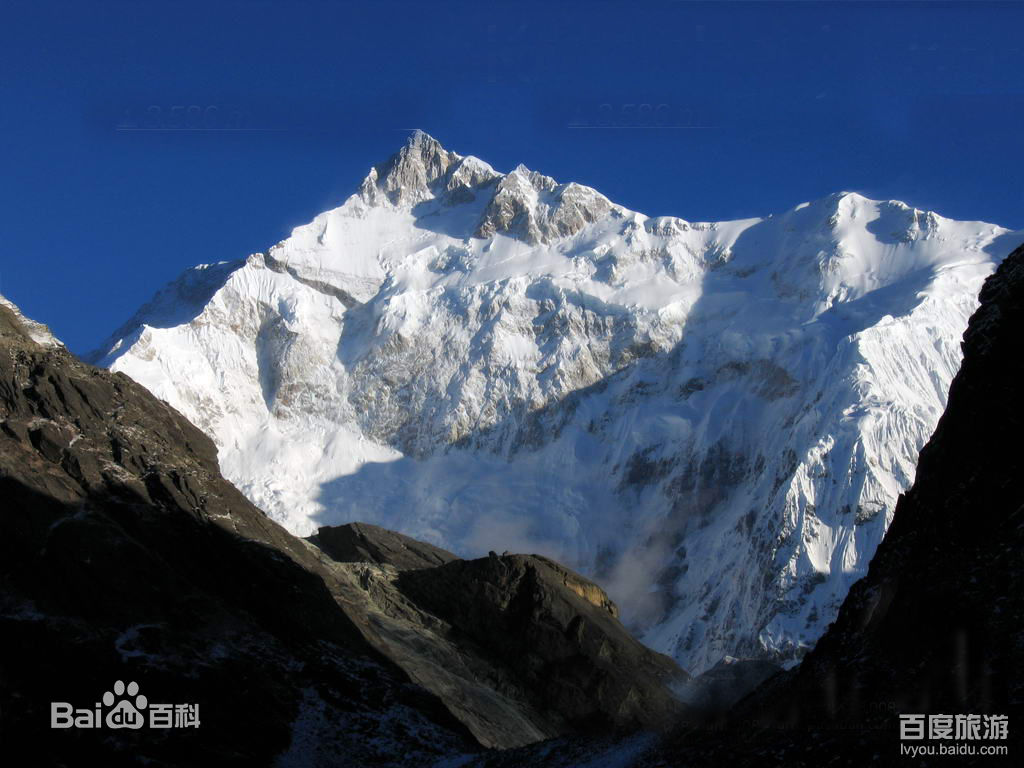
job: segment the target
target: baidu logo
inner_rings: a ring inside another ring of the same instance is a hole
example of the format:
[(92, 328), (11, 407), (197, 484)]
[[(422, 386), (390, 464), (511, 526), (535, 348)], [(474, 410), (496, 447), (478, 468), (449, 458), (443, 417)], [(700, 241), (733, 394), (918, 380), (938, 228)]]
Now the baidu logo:
[(106, 691), (102, 697), (102, 703), (98, 702), (91, 708), (75, 708), (68, 702), (51, 702), (51, 728), (60, 729), (74, 728), (89, 729), (103, 728), (114, 729), (140, 729), (146, 726), (153, 728), (187, 728), (199, 726), (198, 704), (178, 704), (152, 703), (140, 692), (138, 683), (133, 681), (126, 684), (118, 679), (111, 690)]

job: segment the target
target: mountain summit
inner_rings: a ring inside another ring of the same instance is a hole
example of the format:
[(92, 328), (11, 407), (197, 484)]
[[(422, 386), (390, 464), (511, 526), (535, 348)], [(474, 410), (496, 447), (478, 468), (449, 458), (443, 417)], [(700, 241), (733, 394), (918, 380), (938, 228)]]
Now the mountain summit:
[(699, 674), (727, 655), (796, 659), (818, 638), (881, 541), (898, 497), (911, 483), (918, 452), (935, 427), (961, 357), (959, 342), (982, 282), (1022, 236), (988, 223), (955, 221), (896, 202), (842, 192), (769, 217), (706, 224), (633, 212), (578, 184), (563, 184), (521, 166), (506, 175), (417, 131), (395, 155), (370, 171), (357, 193), (261, 254), (185, 272), (103, 345), (97, 360), (134, 378), (182, 412), (217, 442), (222, 471), (252, 500), (296, 534), (355, 519), (383, 525), (465, 556), (509, 549), (549, 555), (606, 584), (626, 619), (653, 646)]
[[(456, 172), (464, 158), (443, 148), (438, 141), (418, 129), (410, 137), (406, 145), (384, 163), (371, 169), (361, 188), (361, 197), (369, 204), (373, 205), (385, 200), (395, 206), (418, 202), (432, 196), (439, 182), (446, 181), (445, 188), (469, 181)], [(491, 177), (497, 177), (492, 171)]]
[[(595, 190), (576, 184), (558, 184), (554, 179), (532, 171), (521, 165), (507, 175), (498, 174), (491, 166), (475, 157), (463, 157), (444, 149), (439, 142), (418, 129), (410, 137), (406, 145), (386, 162), (373, 168), (363, 182), (359, 197), (368, 205), (408, 206), (432, 200), (446, 207), (474, 202), (480, 195), (488, 200), (471, 230), (471, 237), (485, 239), (499, 233), (513, 236), (533, 246), (572, 235), (612, 210), (613, 206)], [(436, 216), (440, 211), (433, 209), (429, 213)]]

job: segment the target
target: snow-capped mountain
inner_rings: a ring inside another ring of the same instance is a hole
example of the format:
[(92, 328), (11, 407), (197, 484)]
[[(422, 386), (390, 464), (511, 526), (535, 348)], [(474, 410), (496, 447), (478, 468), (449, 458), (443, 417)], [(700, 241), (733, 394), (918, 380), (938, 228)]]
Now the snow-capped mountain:
[(878, 547), (899, 494), (913, 482), (915, 458), (937, 423), (961, 356), (959, 342), (983, 280), (1024, 235), (844, 192), (764, 218), (705, 224), (635, 213), (578, 184), (562, 184), (521, 166), (504, 175), (477, 158), (459, 156), (418, 131), (396, 155), (371, 171), (356, 194), (263, 253), (185, 272), (107, 341), (95, 358), (147, 386), (216, 439), (223, 473), (271, 516), (298, 534), (354, 519), (373, 522), (468, 555), (505, 550), (546, 553), (603, 582), (647, 642), (698, 674), (726, 655), (795, 658), (820, 635)]

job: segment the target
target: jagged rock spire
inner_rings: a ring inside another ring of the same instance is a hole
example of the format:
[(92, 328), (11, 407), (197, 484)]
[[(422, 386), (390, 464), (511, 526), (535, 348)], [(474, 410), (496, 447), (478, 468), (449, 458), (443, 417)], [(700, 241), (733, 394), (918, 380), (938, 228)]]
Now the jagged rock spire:
[(547, 242), (579, 232), (586, 225), (612, 212), (613, 205), (595, 190), (573, 183), (559, 185), (554, 179), (520, 165), (511, 173), (502, 178), (478, 225), (475, 236), (485, 238), (500, 233), (515, 237), (531, 245)]
[(366, 202), (376, 204), (381, 203), (381, 196), (393, 205), (399, 205), (418, 202), (432, 196), (431, 187), (454, 165), (463, 158), (457, 154), (446, 150), (436, 139), (418, 129), (411, 134), (403, 147), (382, 164), (374, 167), (363, 182), (360, 192)]
[(432, 136), (417, 128), (409, 137), (405, 145), (385, 162), (372, 168), (360, 188), (360, 198), (369, 205), (406, 206), (435, 198), (452, 205), (473, 201), (485, 188), (489, 201), (472, 235), (484, 239), (500, 232), (534, 245), (576, 233), (584, 226), (609, 213), (613, 207), (608, 200), (594, 190), (574, 183), (561, 185), (553, 179), (520, 165), (508, 175), (498, 174), (486, 163), (472, 156), (464, 157), (446, 149)]

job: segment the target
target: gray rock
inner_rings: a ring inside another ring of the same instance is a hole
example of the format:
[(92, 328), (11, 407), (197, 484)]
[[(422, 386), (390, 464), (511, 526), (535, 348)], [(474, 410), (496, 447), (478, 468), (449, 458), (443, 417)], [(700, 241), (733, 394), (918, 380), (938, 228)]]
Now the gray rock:
[(309, 541), (319, 547), (334, 560), (339, 562), (368, 563), (393, 566), (399, 571), (433, 567), (458, 559), (454, 554), (434, 546), (368, 523), (355, 522), (340, 526), (320, 527), (316, 535), (309, 537)]

